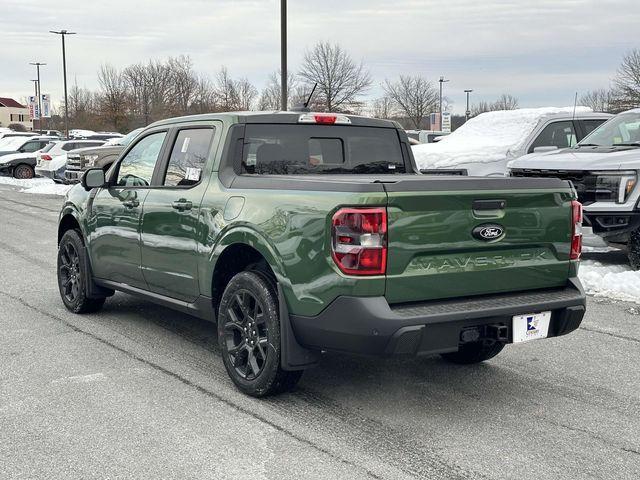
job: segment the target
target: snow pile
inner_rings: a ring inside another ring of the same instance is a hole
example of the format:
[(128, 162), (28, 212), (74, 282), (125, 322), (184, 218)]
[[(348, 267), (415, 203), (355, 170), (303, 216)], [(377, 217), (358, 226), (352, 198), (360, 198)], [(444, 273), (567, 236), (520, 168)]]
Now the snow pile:
[(24, 193), (58, 195), (65, 195), (72, 186), (73, 185), (67, 185), (57, 184), (51, 180), (46, 178), (21, 179), (17, 179), (10, 177), (6, 177), (0, 176), (0, 184), (13, 185), (11, 186), (24, 187), (20, 191)]
[[(572, 114), (574, 110), (572, 106), (560, 108), (553, 107), (539, 108), (519, 109), (508, 111), (498, 111), (483, 113), (471, 119), (452, 133), (436, 143), (424, 144), (413, 146), (413, 151), (418, 167), (422, 169), (449, 168), (468, 163), (485, 163), (498, 161), (511, 158), (510, 151), (515, 151), (524, 147), (524, 142), (542, 118), (550, 114), (567, 113)], [(587, 113), (593, 111), (587, 107), (576, 107), (576, 113)]]
[(592, 260), (583, 260), (580, 265), (579, 270), (579, 277), (587, 293), (601, 297), (607, 297), (619, 300), (635, 302), (640, 304), (640, 271), (632, 271), (628, 265), (614, 264), (604, 264), (598, 261)]

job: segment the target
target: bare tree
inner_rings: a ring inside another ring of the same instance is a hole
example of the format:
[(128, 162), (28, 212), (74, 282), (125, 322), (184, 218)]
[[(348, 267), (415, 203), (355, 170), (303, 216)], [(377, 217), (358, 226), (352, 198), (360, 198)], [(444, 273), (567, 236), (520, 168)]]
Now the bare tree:
[(394, 102), (392, 98), (387, 95), (381, 97), (374, 100), (372, 104), (371, 113), (374, 118), (389, 119), (395, 116), (396, 112), (396, 107)]
[(101, 88), (100, 103), (100, 108), (102, 116), (108, 125), (117, 130), (122, 129), (126, 123), (127, 91), (126, 84), (121, 73), (108, 63), (101, 66), (98, 76), (98, 81)]
[(198, 86), (198, 79), (193, 71), (191, 59), (187, 56), (181, 55), (177, 57), (168, 58), (167, 64), (172, 76), (171, 93), (174, 113), (180, 115), (184, 115), (188, 113), (191, 105), (195, 98)]
[(235, 100), (236, 104), (236, 110), (245, 111), (251, 110), (258, 95), (257, 89), (245, 77), (234, 81), (234, 86), (236, 98)]
[(513, 110), (518, 108), (519, 102), (517, 98), (509, 94), (505, 94), (503, 93), (494, 103), (492, 107), (493, 110)]
[(625, 55), (615, 77), (613, 82), (615, 87), (618, 106), (618, 109), (626, 109), (635, 107), (640, 105), (640, 49), (634, 49)]
[(385, 80), (383, 87), (387, 96), (391, 99), (404, 116), (409, 118), (414, 128), (420, 129), (424, 119), (428, 114), (435, 110), (438, 100), (438, 92), (432, 83), (423, 77), (419, 76), (410, 76), (400, 75), (399, 79), (395, 81)]
[(614, 93), (610, 90), (604, 89), (595, 89), (597, 90), (588, 91), (579, 98), (579, 104), (585, 106), (589, 107), (596, 112), (611, 112), (615, 111), (614, 105), (615, 101)]
[(197, 79), (196, 91), (194, 97), (191, 107), (191, 113), (201, 113), (216, 112), (220, 110), (216, 100), (216, 92), (213, 84), (208, 77), (200, 76)]
[(316, 101), (327, 111), (341, 111), (351, 108), (357, 103), (358, 97), (368, 89), (372, 82), (369, 72), (365, 68), (362, 62), (358, 64), (337, 44), (331, 44), (327, 42), (320, 42), (311, 50), (306, 51), (301, 68), (298, 74), (308, 85), (318, 84), (316, 95)]
[(471, 106), (471, 116), (473, 117), (486, 112), (504, 110), (513, 110), (518, 108), (519, 102), (517, 98), (509, 94), (503, 94), (494, 102), (481, 101)]
[[(278, 71), (273, 73), (269, 76), (267, 84), (261, 93), (258, 105), (258, 110), (280, 110), (281, 106), (281, 73)], [(289, 71), (287, 80), (288, 106), (294, 106), (301, 102), (299, 92), (301, 88), (296, 78), (295, 74)]]

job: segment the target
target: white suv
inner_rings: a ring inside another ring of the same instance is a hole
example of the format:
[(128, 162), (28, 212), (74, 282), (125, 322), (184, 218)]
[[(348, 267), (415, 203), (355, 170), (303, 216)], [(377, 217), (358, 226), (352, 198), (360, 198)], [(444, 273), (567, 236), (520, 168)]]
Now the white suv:
[(66, 168), (67, 159), (66, 154), (71, 151), (82, 148), (101, 146), (106, 142), (99, 140), (68, 140), (66, 141), (55, 141), (49, 144), (43, 149), (36, 153), (36, 164), (35, 171), (36, 175), (47, 177), (52, 179), (57, 182), (64, 182), (64, 172)]
[(467, 174), (471, 176), (507, 176), (507, 162), (532, 152), (555, 150), (575, 145), (594, 129), (613, 116), (603, 113), (596, 113), (585, 107), (546, 108), (531, 108), (483, 113), (471, 119), (452, 133), (436, 143), (416, 145), (412, 147), (416, 163), (423, 173), (439, 173), (443, 170), (450, 173)]
[(511, 162), (509, 166), (511, 176), (526, 177), (556, 177), (572, 181), (577, 191), (579, 199), (584, 207), (584, 223), (583, 232), (585, 244), (596, 246), (628, 244), (628, 255), (631, 266), (636, 270), (640, 269), (640, 189), (637, 185), (640, 168), (640, 108), (621, 113), (596, 129), (573, 148), (527, 155)]

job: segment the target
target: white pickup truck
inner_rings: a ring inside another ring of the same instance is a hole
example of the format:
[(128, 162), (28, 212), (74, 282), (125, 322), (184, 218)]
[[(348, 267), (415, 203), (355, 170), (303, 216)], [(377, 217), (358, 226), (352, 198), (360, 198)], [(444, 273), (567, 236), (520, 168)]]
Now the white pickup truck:
[(506, 111), (487, 112), (471, 119), (455, 131), (438, 142), (412, 146), (417, 165), (423, 173), (454, 173), (472, 176), (507, 176), (507, 162), (532, 152), (555, 150), (573, 146), (600, 125), (613, 116), (605, 113), (595, 113), (588, 107), (571, 107), (528, 108)]
[(509, 163), (510, 176), (519, 177), (554, 177), (572, 181), (577, 191), (579, 200), (584, 206), (583, 238), (586, 245), (598, 246), (627, 244), (630, 264), (636, 270), (640, 270), (640, 221), (638, 175), (640, 168), (640, 108), (621, 113), (596, 129), (573, 148), (530, 154)]

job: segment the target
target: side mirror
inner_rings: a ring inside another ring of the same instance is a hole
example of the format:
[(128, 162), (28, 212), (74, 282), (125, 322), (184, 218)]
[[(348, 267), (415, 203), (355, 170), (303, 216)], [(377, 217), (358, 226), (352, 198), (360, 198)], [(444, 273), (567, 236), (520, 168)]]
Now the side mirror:
[(540, 147), (535, 147), (533, 151), (535, 153), (549, 152), (550, 151), (558, 150), (558, 147), (556, 146), (538, 146)]
[(85, 190), (88, 191), (94, 188), (100, 188), (106, 186), (105, 174), (102, 168), (92, 168), (85, 171), (80, 182)]

